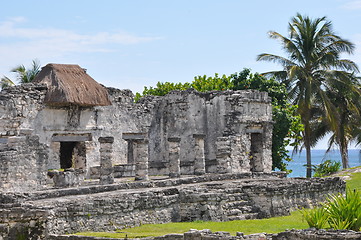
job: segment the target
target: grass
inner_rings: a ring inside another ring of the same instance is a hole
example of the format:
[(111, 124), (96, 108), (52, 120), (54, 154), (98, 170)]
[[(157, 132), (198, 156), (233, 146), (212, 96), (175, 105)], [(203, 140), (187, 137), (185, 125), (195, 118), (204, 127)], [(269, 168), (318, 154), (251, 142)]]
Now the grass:
[(163, 224), (152, 224), (121, 230), (118, 232), (84, 232), (75, 234), (77, 235), (103, 237), (116, 238), (123, 238), (127, 236), (129, 238), (156, 236), (160, 236), (172, 233), (183, 233), (188, 231), (191, 229), (196, 229), (200, 230), (205, 229), (209, 229), (213, 232), (218, 231), (226, 231), (234, 235), (238, 232), (242, 232), (248, 234), (264, 232), (271, 233), (275, 233), (294, 228), (299, 229), (308, 228), (308, 224), (304, 221), (300, 211), (295, 211), (289, 216), (274, 217), (267, 219), (245, 220), (241, 220), (225, 222), (205, 222), (201, 221), (191, 222), (171, 223)]
[(347, 187), (349, 187), (351, 189), (356, 189), (361, 190), (361, 172), (354, 172), (356, 173), (351, 173), (351, 179), (346, 181)]
[[(200, 230), (205, 229), (209, 229), (213, 232), (218, 231), (226, 231), (234, 235), (238, 232), (242, 232), (246, 234), (259, 233), (265, 232), (268, 233), (276, 233), (284, 231), (287, 229), (304, 229), (309, 227), (302, 216), (301, 211), (295, 211), (289, 216), (275, 217), (267, 219), (243, 220), (224, 222), (205, 222), (201, 221), (191, 222), (171, 223), (163, 224), (150, 224), (122, 230), (115, 232), (85, 232), (77, 233), (77, 235), (102, 237), (117, 238), (122, 238), (126, 237), (131, 238), (137, 238), (153, 236), (160, 236), (172, 233), (183, 233), (188, 231), (191, 229), (196, 229)], [(347, 181), (347, 187), (354, 189), (361, 189), (361, 172), (354, 173), (349, 173), (351, 179)]]

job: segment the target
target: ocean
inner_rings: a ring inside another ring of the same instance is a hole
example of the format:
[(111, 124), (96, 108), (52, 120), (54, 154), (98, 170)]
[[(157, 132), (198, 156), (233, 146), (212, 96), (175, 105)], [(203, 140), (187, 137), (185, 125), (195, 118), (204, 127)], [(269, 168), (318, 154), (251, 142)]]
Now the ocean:
[[(288, 163), (288, 167), (287, 168), (292, 170), (292, 173), (289, 174), (288, 177), (305, 177), (306, 175), (306, 166), (302, 166), (306, 164), (306, 151), (303, 151), (300, 153), (292, 155), (292, 152), (290, 152), (290, 156), (292, 157), (293, 161)], [(335, 160), (341, 162), (341, 156), (339, 150), (332, 150), (328, 153), (326, 155), (326, 150), (322, 150), (316, 149), (318, 150), (311, 150), (312, 164), (315, 165), (319, 164), (324, 160)], [(352, 167), (361, 166), (361, 150), (357, 149), (350, 149), (349, 152), (349, 163), (350, 167)]]

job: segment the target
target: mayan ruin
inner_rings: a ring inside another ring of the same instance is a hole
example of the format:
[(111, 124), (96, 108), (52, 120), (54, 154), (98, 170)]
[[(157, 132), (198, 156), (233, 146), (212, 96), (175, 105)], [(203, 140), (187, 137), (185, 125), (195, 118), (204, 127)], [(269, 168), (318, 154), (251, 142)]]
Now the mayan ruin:
[(285, 173), (272, 171), (271, 143), (272, 125), (271, 103), (267, 93), (253, 90), (241, 91), (217, 91), (202, 93), (192, 90), (172, 92), (162, 97), (148, 96), (134, 104), (132, 91), (104, 87), (87, 74), (86, 70), (77, 65), (47, 64), (32, 83), (6, 88), (0, 92), (0, 200), (0, 239), (15, 239), (23, 233), (31, 239), (57, 239), (55, 235), (91, 230), (110, 231), (146, 223), (159, 223), (202, 220), (222, 221), (261, 218), (288, 214), (293, 209), (315, 205), (329, 193), (345, 191), (345, 183), (338, 178), (287, 178)]

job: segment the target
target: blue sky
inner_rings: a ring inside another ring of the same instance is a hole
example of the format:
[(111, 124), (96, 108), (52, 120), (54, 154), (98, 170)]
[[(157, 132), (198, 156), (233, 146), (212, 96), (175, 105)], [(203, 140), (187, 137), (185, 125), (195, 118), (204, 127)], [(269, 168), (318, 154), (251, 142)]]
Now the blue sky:
[(93, 78), (104, 85), (124, 89), (130, 89), (134, 92), (142, 91), (144, 86), (151, 86), (160, 81), (184, 82), (193, 80), (194, 76), (200, 75), (229, 74), (250, 67), (254, 73), (280, 69), (278, 65), (256, 61), (256, 56), (263, 52), (282, 54), (282, 50), (276, 41), (268, 38), (267, 32), (273, 30), (287, 36), (287, 23), (297, 12), (314, 17), (327, 16), (333, 23), (335, 32), (356, 44), (355, 55), (346, 57), (353, 60), (361, 66), (361, 1), (347, 0), (260, 1), (224, 0), (100, 0), (64, 0), (60, 1), (40, 0), (29, 1), (19, 0), (17, 1), (4, 1), (0, 10), (0, 75), (14, 76), (9, 73), (10, 69), (20, 64), (30, 66), (32, 59), (38, 59), (43, 66), (49, 63), (58, 63), (77, 64), (86, 69)]

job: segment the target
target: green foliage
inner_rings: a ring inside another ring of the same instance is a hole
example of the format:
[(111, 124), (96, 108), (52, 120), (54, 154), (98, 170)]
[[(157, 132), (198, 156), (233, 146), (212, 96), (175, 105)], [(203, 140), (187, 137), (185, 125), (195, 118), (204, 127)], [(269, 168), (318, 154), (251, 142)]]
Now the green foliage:
[(329, 216), (329, 223), (331, 228), (338, 229), (347, 229), (357, 231), (359, 231), (361, 226), (361, 198), (360, 191), (355, 190), (347, 189), (345, 197), (341, 194), (335, 195), (331, 195), (327, 200), (324, 206)]
[(361, 227), (361, 198), (360, 191), (356, 190), (352, 190), (348, 188), (344, 197), (342, 194), (330, 195), (325, 203), (319, 208), (314, 209), (302, 212), (304, 217), (309, 225), (309, 227), (324, 228), (326, 227), (326, 219), (330, 228), (335, 229), (346, 229), (350, 230), (359, 231)]
[(163, 96), (165, 95), (171, 91), (176, 90), (186, 90), (190, 88), (191, 88), (191, 84), (187, 83), (173, 83), (169, 82), (161, 83), (163, 82), (158, 82), (154, 88), (152, 87), (146, 88), (148, 87), (144, 87), (142, 94), (136, 93), (135, 99), (133, 99), (137, 102), (140, 98), (147, 95)]
[[(26, 69), (24, 65), (20, 65), (12, 69), (11, 68), (11, 72), (16, 73), (18, 82), (21, 84), (24, 83), (29, 83), (33, 81), (38, 73), (40, 72), (40, 64), (38, 60), (32, 60), (32, 65), (30, 69)], [(10, 78), (9, 78), (5, 76), (0, 79), (0, 89), (5, 88), (7, 87), (16, 85), (14, 80), (13, 82)]]
[(335, 173), (340, 170), (341, 166), (341, 163), (337, 161), (327, 160), (326, 160), (321, 163), (322, 164), (317, 165), (313, 165), (314, 177), (321, 177), (329, 175), (333, 173)]
[(40, 71), (40, 64), (38, 60), (33, 60), (32, 63), (32, 65), (30, 69), (25, 69), (27, 68), (23, 65), (20, 65), (12, 69), (11, 72), (13, 72), (17, 74), (17, 80), (21, 83), (28, 83), (32, 82), (35, 78), (35, 77)]
[(206, 75), (200, 76), (196, 76), (191, 84), (191, 87), (196, 90), (200, 92), (204, 92), (218, 90), (222, 91), (225, 90), (233, 89), (232, 76), (227, 76), (223, 74), (220, 78), (217, 72), (214, 77), (207, 77)]
[(208, 77), (205, 75), (195, 77), (193, 82), (189, 83), (169, 83), (171, 82), (162, 83), (158, 82), (156, 87), (145, 87), (142, 94), (137, 93), (135, 99), (137, 102), (142, 96), (149, 95), (153, 95), (162, 96), (173, 90), (185, 90), (191, 88), (201, 92), (220, 90), (244, 90), (253, 89), (268, 92), (268, 95), (272, 98), (273, 112), (273, 119), (275, 123), (273, 127), (273, 143), (272, 147), (273, 169), (276, 168), (286, 172), (287, 162), (292, 160), (288, 154), (288, 150), (286, 150), (287, 145), (296, 146), (302, 139), (300, 134), (303, 130), (303, 126), (299, 114), (296, 112), (297, 106), (290, 105), (287, 101), (287, 90), (284, 84), (279, 83), (273, 79), (268, 79), (258, 74), (251, 74), (249, 69), (244, 69), (243, 71), (234, 73), (229, 76), (216, 74), (212, 77)]
[(286, 162), (292, 161), (292, 158), (288, 154), (287, 146), (297, 147), (302, 139), (301, 133), (303, 130), (303, 126), (299, 115), (297, 112), (297, 107), (287, 103), (284, 105), (273, 105), (273, 119), (274, 123), (273, 127), (272, 144), (272, 149), (273, 169), (277, 168), (285, 172), (287, 166)]
[(324, 208), (315, 208), (311, 209), (305, 209), (301, 211), (303, 215), (304, 218), (309, 226), (309, 227), (319, 229), (325, 229), (328, 225), (329, 216)]
[(2, 89), (10, 86), (14, 86), (15, 84), (11, 79), (5, 76), (3, 76), (0, 80), (0, 88)]
[(249, 69), (245, 69), (239, 73), (235, 73), (231, 75), (233, 86), (233, 90), (240, 90), (255, 89), (261, 91), (267, 92), (270, 97), (271, 97), (273, 105), (285, 105), (287, 102), (287, 90), (284, 84), (281, 84), (277, 81), (273, 79), (267, 79), (258, 73), (252, 74)]

